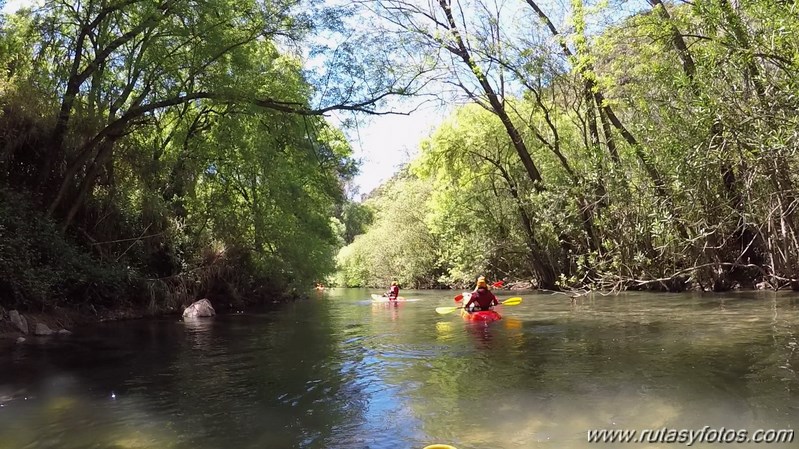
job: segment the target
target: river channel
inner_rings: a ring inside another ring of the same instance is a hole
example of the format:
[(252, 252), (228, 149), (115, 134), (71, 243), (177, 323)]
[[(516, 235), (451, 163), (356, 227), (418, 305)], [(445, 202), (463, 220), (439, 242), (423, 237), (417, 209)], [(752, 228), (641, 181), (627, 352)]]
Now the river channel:
[[(395, 304), (373, 303), (368, 297), (374, 290), (332, 289), (273, 310), (253, 311), (185, 322), (175, 317), (108, 323), (77, 330), (72, 336), (22, 343), (0, 354), (0, 449), (245, 449), (323, 448), (328, 449), (420, 449), (432, 443), (447, 443), (459, 449), (575, 448), (628, 447), (632, 449), (687, 447), (681, 443), (589, 444), (587, 432), (602, 429), (710, 429), (723, 430), (794, 429), (799, 427), (799, 295), (745, 292), (726, 295), (652, 294), (592, 295), (573, 301), (561, 294), (499, 292), (500, 299), (522, 295), (521, 305), (499, 307), (504, 319), (488, 324), (467, 322), (456, 313), (438, 315), (435, 307), (455, 305), (451, 291), (402, 291), (403, 297), (419, 299)], [(696, 444), (692, 447), (798, 447), (799, 436), (790, 444)]]

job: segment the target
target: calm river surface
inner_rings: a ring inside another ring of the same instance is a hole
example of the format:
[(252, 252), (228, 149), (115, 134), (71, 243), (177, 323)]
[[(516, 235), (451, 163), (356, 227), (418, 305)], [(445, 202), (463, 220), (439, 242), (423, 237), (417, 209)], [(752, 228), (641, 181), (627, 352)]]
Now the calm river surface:
[[(367, 299), (374, 290), (334, 289), (277, 310), (220, 316), (193, 323), (172, 318), (103, 324), (45, 344), (24, 343), (0, 355), (0, 449), (157, 448), (229, 449), (248, 448), (420, 449), (431, 443), (446, 443), (464, 449), (628, 447), (632, 448), (686, 447), (682, 444), (588, 444), (588, 429), (740, 429), (749, 430), (799, 428), (799, 341), (799, 297), (790, 294), (742, 293), (720, 296), (632, 294), (585, 297), (573, 304), (563, 295), (523, 294), (523, 304), (500, 310), (505, 319), (488, 325), (465, 322), (457, 313), (437, 315), (434, 307), (454, 305), (454, 292), (402, 291), (402, 296), (420, 301), (377, 305)], [(697, 444), (692, 447), (798, 447), (799, 435), (793, 444)], [(501, 291), (500, 299), (519, 295)]]

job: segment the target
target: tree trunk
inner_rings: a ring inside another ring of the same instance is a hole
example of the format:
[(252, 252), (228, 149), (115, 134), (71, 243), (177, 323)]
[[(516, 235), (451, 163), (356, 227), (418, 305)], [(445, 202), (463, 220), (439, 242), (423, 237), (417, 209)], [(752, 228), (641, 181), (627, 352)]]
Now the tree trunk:
[(456, 56), (460, 57), (470, 69), (477, 79), (488, 99), (493, 112), (499, 117), (508, 134), (515, 149), (533, 185), (536, 190), (543, 190), (543, 178), (531, 157), (521, 134), (511, 120), (502, 102), (488, 80), (476, 66), (467, 47), (461, 36), (447, 0), (439, 0), (439, 4), (445, 14), (450, 31), (456, 42), (457, 48), (452, 50)]
[(689, 79), (691, 87), (695, 94), (699, 93), (695, 81), (696, 68), (694, 60), (682, 35), (674, 24), (668, 11), (661, 0), (647, 0), (659, 16), (666, 22), (669, 29), (672, 45), (677, 53), (682, 63), (683, 71)]
[(115, 141), (108, 139), (102, 143), (98, 152), (88, 171), (81, 181), (77, 195), (67, 213), (62, 224), (61, 231), (65, 232), (71, 224), (76, 215), (85, 204), (89, 192), (94, 186), (99, 172), (108, 162), (112, 160), (113, 149)]
[(518, 192), (518, 189), (513, 179), (504, 167), (497, 161), (481, 155), (477, 155), (496, 167), (507, 184), (512, 197), (515, 202), (521, 225), (525, 235), (525, 243), (528, 248), (528, 257), (534, 273), (538, 276), (539, 284), (539, 288), (554, 290), (558, 289), (556, 282), (557, 278), (556, 271), (552, 264), (544, 259), (548, 259), (538, 243), (536, 238), (531, 219)]

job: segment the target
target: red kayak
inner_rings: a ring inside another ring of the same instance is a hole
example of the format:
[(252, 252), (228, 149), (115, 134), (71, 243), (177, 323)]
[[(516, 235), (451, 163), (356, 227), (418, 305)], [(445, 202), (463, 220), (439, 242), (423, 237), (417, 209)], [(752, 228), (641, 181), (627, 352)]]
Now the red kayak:
[(468, 312), (462, 309), (461, 315), (466, 319), (473, 321), (480, 321), (487, 322), (500, 320), (502, 318), (500, 314), (494, 310), (484, 311)]

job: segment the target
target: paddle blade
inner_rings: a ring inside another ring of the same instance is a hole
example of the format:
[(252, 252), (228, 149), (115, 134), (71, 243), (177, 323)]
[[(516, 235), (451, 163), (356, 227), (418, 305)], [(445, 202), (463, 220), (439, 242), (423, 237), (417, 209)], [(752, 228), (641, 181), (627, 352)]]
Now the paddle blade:
[(438, 314), (447, 314), (452, 312), (460, 308), (461, 307), (438, 307), (435, 309)]
[(502, 288), (503, 284), (504, 286), (504, 281), (497, 281), (492, 284), (493, 287), (498, 288)]
[(512, 306), (520, 304), (522, 302), (522, 298), (520, 297), (513, 297), (505, 300), (500, 303), (501, 305), (505, 305)]

